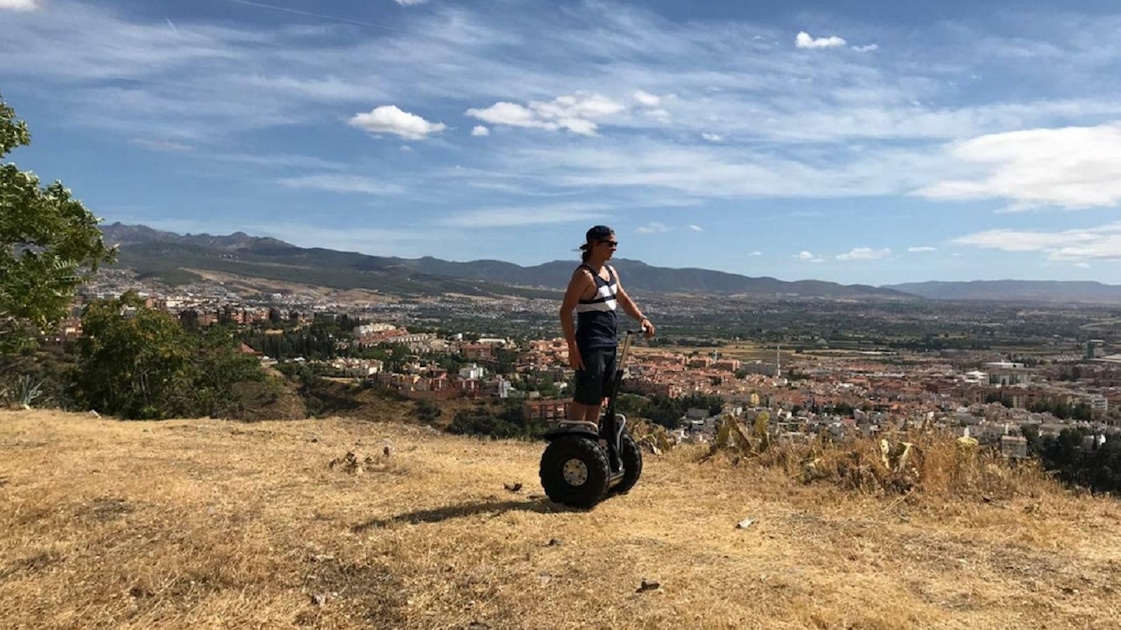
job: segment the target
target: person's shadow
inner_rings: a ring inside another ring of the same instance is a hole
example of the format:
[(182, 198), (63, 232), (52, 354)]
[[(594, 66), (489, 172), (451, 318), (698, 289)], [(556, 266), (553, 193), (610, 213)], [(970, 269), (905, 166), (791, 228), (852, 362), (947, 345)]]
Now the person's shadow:
[(381, 528), (398, 523), (434, 523), (452, 519), (491, 513), (495, 516), (512, 511), (521, 511), (541, 513), (551, 513), (581, 511), (555, 502), (543, 497), (531, 497), (524, 500), (470, 502), (435, 508), (416, 510), (384, 518), (377, 518), (352, 526), (352, 532), (361, 533), (371, 529)]

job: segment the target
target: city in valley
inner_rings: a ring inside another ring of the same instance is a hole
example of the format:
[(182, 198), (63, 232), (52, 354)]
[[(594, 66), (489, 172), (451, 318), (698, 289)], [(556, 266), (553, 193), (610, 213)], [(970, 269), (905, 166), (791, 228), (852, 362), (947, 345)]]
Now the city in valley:
[[(913, 300), (858, 301), (769, 296), (636, 295), (658, 327), (657, 338), (637, 341), (628, 363), (624, 392), (673, 398), (693, 395), (722, 402), (719, 408), (695, 408), (669, 424), (681, 439), (710, 439), (720, 416), (732, 414), (749, 422), (766, 411), (769, 431), (786, 440), (824, 432), (839, 437), (918, 427), (942, 427), (998, 446), (1009, 456), (1025, 455), (1024, 429), (1052, 436), (1075, 424), (1097, 435), (1108, 433), (1121, 416), (1121, 355), (1114, 354), (1121, 310), (1110, 306)], [(150, 307), (168, 311), (190, 326), (237, 325), (244, 349), (270, 365), (295, 363), (313, 367), (321, 375), (376, 383), (417, 401), (494, 400), (519, 401), (524, 421), (553, 421), (565, 414), (571, 372), (557, 317), (560, 300), (506, 297), (484, 298), (449, 295), (405, 298), (366, 292), (333, 291), (299, 285), (263, 287), (249, 280), (228, 277), (172, 289), (139, 281), (123, 270), (102, 273), (84, 289), (82, 300), (116, 296), (129, 289), (143, 295)], [(345, 318), (325, 351), (306, 357), (282, 346), (280, 338)], [(61, 329), (64, 336), (80, 335), (80, 320), (71, 317)]]

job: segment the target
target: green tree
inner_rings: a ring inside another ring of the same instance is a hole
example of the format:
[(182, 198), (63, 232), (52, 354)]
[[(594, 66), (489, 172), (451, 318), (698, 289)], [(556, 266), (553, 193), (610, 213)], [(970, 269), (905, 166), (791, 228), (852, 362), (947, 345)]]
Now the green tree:
[(4, 159), (13, 149), (30, 144), (30, 136), (25, 122), (16, 119), (14, 110), (0, 98), (0, 353), (30, 346), (34, 330), (48, 329), (64, 316), (77, 288), (99, 264), (113, 262), (116, 251), (105, 246), (98, 226), (99, 220), (58, 181), (43, 188), (34, 173), (22, 171)]
[(187, 416), (247, 417), (255, 412), (254, 405), (266, 404), (277, 393), (255, 357), (241, 351), (233, 329), (217, 326), (204, 331), (187, 331), (171, 314), (146, 308), (136, 294), (129, 292), (117, 299), (98, 301), (87, 306), (82, 319), (84, 335), (78, 342), (78, 357), (72, 393), (79, 403), (104, 413), (131, 419), (158, 419)]
[(191, 335), (194, 345), (189, 375), (191, 383), (190, 394), (193, 404), (192, 415), (225, 416), (236, 417), (249, 410), (244, 408), (247, 404), (237, 385), (252, 382), (258, 383), (266, 381), (266, 376), (257, 357), (240, 351), (240, 342), (236, 340), (234, 331), (220, 326), (216, 326), (199, 334)]
[(96, 302), (88, 305), (82, 317), (83, 335), (78, 341), (79, 357), (74, 383), (74, 397), (89, 408), (130, 419), (158, 419), (188, 414), (192, 406), (187, 399), (191, 386), (191, 344), (186, 333), (170, 314), (146, 308), (135, 293), (129, 292), (119, 298)]

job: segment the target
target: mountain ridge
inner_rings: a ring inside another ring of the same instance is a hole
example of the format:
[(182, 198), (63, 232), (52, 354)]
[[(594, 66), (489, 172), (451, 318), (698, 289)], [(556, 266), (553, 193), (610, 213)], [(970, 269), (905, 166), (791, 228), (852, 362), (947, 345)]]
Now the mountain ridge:
[[(360, 288), (405, 295), (455, 293), (484, 296), (511, 295), (550, 297), (564, 290), (578, 261), (557, 260), (529, 266), (491, 259), (457, 262), (426, 256), (414, 259), (379, 256), (320, 248), (303, 248), (275, 238), (252, 236), (240, 231), (229, 235), (191, 234), (181, 235), (144, 226), (115, 223), (102, 228), (107, 243), (121, 245), (120, 265), (134, 269), (142, 277), (156, 278), (175, 285), (198, 279), (188, 269), (212, 270), (272, 280), (291, 280), (334, 288)], [(622, 272), (628, 289), (635, 292), (734, 295), (801, 298), (977, 301), (1121, 303), (1121, 286), (1091, 281), (999, 280), (909, 282), (883, 285), (845, 284), (811, 279), (784, 281), (769, 276), (753, 277), (707, 269), (655, 267), (639, 260), (615, 259), (612, 263)]]
[[(550, 295), (566, 287), (577, 261), (554, 261), (526, 267), (498, 260), (454, 262), (427, 256), (415, 259), (377, 256), (319, 248), (303, 248), (269, 237), (254, 237), (238, 232), (227, 236), (187, 235), (116, 223), (103, 227), (106, 243), (120, 246), (119, 264), (135, 269), (141, 276), (183, 281), (184, 269), (204, 269), (272, 279), (290, 279), (339, 288), (361, 288), (404, 293), (524, 294), (543, 291)], [(704, 269), (655, 267), (637, 260), (617, 259), (612, 262), (625, 278), (630, 291), (661, 293), (694, 293), (728, 295), (749, 294), (817, 298), (846, 298), (917, 299), (906, 293), (859, 284), (849, 285), (816, 280), (783, 281), (770, 277), (752, 277)]]
[(1067, 302), (1108, 303), (1121, 302), (1121, 286), (1110, 285), (1095, 281), (1003, 280), (981, 280), (950, 282), (944, 281), (932, 281), (883, 285), (890, 288), (930, 299), (943, 300), (986, 301)]

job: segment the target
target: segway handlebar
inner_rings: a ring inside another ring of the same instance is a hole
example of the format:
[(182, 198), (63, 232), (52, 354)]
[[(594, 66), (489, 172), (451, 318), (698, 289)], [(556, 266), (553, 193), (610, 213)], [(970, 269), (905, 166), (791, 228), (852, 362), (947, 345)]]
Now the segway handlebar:
[(623, 344), (617, 365), (617, 370), (621, 376), (621, 374), (626, 362), (633, 336), (639, 334), (646, 334), (648, 329), (644, 326), (637, 330), (627, 329), (624, 336)]

